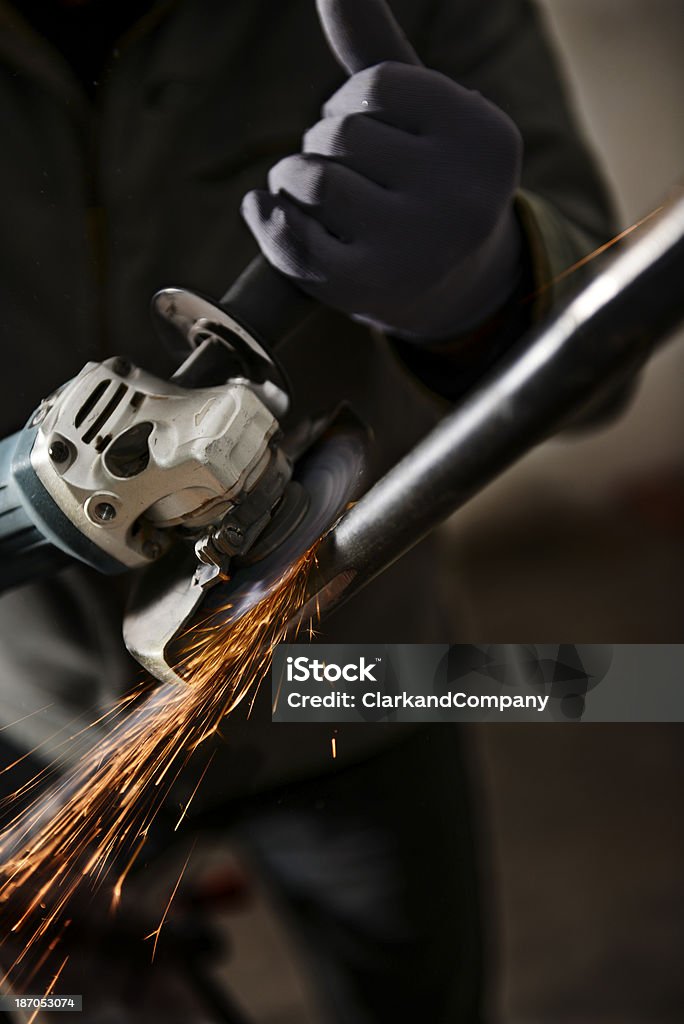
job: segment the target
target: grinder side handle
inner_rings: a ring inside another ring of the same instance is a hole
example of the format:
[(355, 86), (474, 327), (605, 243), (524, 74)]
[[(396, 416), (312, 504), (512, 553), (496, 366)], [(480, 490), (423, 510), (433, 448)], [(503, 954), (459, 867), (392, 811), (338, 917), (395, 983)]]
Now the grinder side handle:
[(270, 265), (263, 256), (256, 256), (230, 287), (221, 300), (220, 305), (232, 316), (269, 348), (274, 349), (321, 306), (318, 302), (303, 292), (285, 276)]

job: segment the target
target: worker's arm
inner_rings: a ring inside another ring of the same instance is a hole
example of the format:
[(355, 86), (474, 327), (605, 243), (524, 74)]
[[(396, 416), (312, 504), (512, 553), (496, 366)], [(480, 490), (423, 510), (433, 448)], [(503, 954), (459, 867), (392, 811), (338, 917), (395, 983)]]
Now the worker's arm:
[(435, 7), (416, 43), (423, 65), (381, 0), (359, 4), (343, 0), (318, 0), (319, 14), (333, 53), (351, 77), (323, 108), (323, 119), (304, 135), (302, 152), (280, 162), (270, 171), (268, 188), (246, 196), (243, 214), (268, 260), (304, 290), (325, 303), (384, 330), (412, 371), (449, 398), (471, 386), (560, 296), (551, 279), (612, 233), (610, 209), (599, 175), (572, 122), (547, 41), (530, 5), (522, 0), (443, 2)]

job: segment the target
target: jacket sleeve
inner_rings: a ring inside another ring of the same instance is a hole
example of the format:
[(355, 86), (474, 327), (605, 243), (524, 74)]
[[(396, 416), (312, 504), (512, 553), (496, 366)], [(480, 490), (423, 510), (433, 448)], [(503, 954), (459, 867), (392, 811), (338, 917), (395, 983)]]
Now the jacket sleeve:
[(517, 125), (525, 142), (521, 186), (515, 205), (526, 244), (525, 265), (520, 286), (506, 307), (474, 333), (437, 345), (394, 341), (396, 350), (409, 369), (432, 388), (452, 400), (469, 388), (527, 329), (544, 316), (592, 272), (591, 264), (553, 285), (556, 277), (615, 234), (614, 218), (609, 193), (596, 162), (580, 132), (568, 100), (557, 61), (536, 6), (528, 0), (438, 0), (423, 27), (423, 38), (415, 40), (425, 64), (449, 75), (468, 88), (476, 89), (506, 112)]

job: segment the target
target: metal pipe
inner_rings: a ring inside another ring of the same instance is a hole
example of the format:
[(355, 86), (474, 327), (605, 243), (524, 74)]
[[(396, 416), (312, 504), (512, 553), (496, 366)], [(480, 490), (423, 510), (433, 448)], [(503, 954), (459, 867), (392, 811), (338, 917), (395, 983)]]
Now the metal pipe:
[(318, 554), (319, 565), (310, 582), (311, 600), (301, 614), (304, 619), (311, 614), (313, 602), (324, 612), (346, 600), (417, 543), (515, 461), (562, 426), (589, 401), (610, 394), (617, 381), (630, 378), (647, 357), (684, 318), (684, 198), (671, 206), (633, 245), (623, 251), (549, 323), (527, 336), (481, 384), (345, 514), (324, 540)]

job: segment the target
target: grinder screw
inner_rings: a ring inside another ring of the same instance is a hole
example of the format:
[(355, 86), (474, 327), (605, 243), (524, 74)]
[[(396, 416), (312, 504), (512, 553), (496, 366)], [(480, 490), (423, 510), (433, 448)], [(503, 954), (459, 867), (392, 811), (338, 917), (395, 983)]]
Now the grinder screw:
[(115, 507), (111, 504), (107, 502), (99, 502), (94, 509), (94, 516), (101, 522), (110, 522), (115, 518), (117, 513)]
[(116, 357), (113, 362), (112, 367), (113, 371), (118, 375), (122, 377), (128, 376), (132, 368), (131, 363), (127, 360), (121, 357)]
[(64, 441), (56, 440), (49, 445), (48, 454), (52, 461), (58, 464), (65, 463), (68, 459), (70, 454), (68, 445)]

